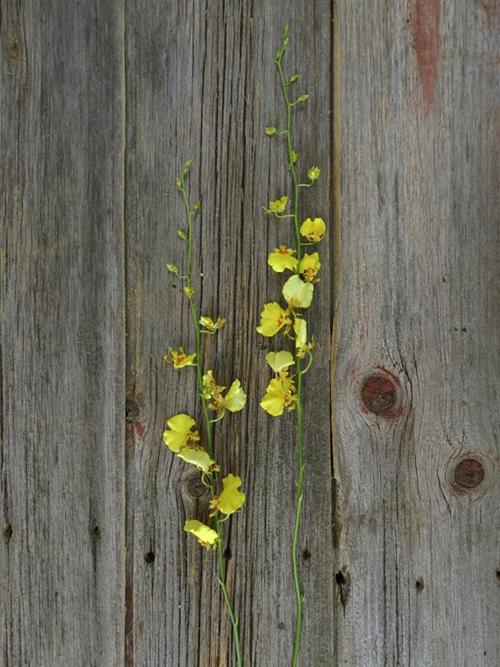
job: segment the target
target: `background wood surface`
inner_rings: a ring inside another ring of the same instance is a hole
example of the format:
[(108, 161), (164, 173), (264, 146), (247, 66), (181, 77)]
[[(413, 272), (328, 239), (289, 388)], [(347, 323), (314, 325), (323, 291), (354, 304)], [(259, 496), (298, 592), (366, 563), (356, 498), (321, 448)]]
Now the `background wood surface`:
[(204, 275), (198, 286), (204, 314), (226, 317), (227, 327), (207, 345), (205, 362), (225, 384), (239, 376), (250, 394), (248, 408), (216, 425), (216, 445), (222, 468), (243, 474), (248, 500), (245, 510), (227, 523), (228, 580), (236, 595), (246, 665), (280, 667), (289, 664), (294, 603), (289, 562), (295, 467), (293, 415), (274, 421), (257, 406), (268, 379), (264, 358), (269, 344), (254, 332), (261, 306), (278, 295), (283, 278), (268, 271), (266, 255), (277, 243), (292, 241), (290, 227), (267, 220), (261, 206), (285, 191), (284, 151), (280, 141), (263, 135), (264, 126), (284, 122), (273, 58), (286, 17), (292, 25), (288, 67), (302, 75), (301, 88), (313, 95), (298, 116), (297, 140), (303, 166), (321, 165), (319, 186), (307, 194), (304, 212), (329, 219), (329, 242), (322, 244), (322, 278), (310, 319), (318, 347), (314, 367), (306, 378), (306, 493), (301, 544), (306, 602), (302, 663), (305, 667), (409, 665), (416, 667), (493, 667), (499, 664), (499, 517), (500, 237), (498, 220), (497, 97), (499, 11), (493, 0), (351, 0), (208, 2), (154, 0), (92, 3), (63, 0), (0, 0), (1, 364), (0, 496), (3, 504), (3, 536), (0, 541), (0, 664), (6, 667), (128, 666), (233, 667), (230, 632), (218, 589), (212, 558), (181, 532), (185, 517), (205, 516), (207, 503), (196, 477), (160, 444), (166, 417), (196, 408), (194, 373), (166, 369), (161, 358), (168, 345), (193, 344), (185, 298), (164, 267), (168, 261), (182, 263), (182, 246), (175, 233), (184, 220), (174, 180), (185, 158), (193, 157), (192, 192), (203, 204), (196, 226), (196, 265)]

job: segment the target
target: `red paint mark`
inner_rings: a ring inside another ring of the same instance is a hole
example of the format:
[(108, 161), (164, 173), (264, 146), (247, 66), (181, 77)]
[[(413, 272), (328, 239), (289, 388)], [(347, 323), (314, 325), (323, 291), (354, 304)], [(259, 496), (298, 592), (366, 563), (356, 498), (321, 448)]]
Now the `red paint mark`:
[(135, 421), (133, 424), (134, 430), (137, 435), (141, 438), (143, 438), (146, 430), (145, 426), (139, 421)]
[(435, 101), (438, 70), (439, 44), (440, 38), (439, 32), (440, 10), (440, 0), (415, 0), (414, 37), (413, 43), (416, 53), (418, 71), (423, 93), (424, 111), (427, 115), (432, 109)]

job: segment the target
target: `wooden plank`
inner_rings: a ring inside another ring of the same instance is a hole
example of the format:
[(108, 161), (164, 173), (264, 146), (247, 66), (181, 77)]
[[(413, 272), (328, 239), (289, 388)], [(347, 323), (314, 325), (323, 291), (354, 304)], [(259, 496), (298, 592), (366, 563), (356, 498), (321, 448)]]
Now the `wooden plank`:
[(337, 0), (336, 108), (341, 112), (335, 139), (342, 168), (339, 183), (341, 199), (336, 265), (338, 280), (335, 336), (334, 407), (338, 539), (337, 570), (345, 568), (340, 580), (344, 606), (337, 628), (338, 665), (494, 666), (500, 664), (498, 637), (498, 450), (499, 442), (498, 379), (500, 372), (499, 326), (500, 237), (495, 203), (497, 164), (495, 156), (494, 24), (497, 17), (492, 3), (428, 0), (387, 2)]
[(123, 665), (124, 527), (123, 523), (124, 473), (124, 314), (122, 132), (123, 17), (114, 3), (70, 3), (65, 0), (50, 0), (44, 3), (1, 1), (0, 63), (1, 201), (0, 253), (2, 412), (0, 479), (4, 531), (0, 544), (0, 662), (6, 666)]
[[(319, 163), (324, 173), (317, 190), (307, 198), (307, 212), (329, 217), (330, 109), (330, 2), (167, 3), (151, 0), (145, 12), (143, 3), (127, 2), (127, 208), (128, 395), (131, 418), (128, 442), (127, 664), (221, 666), (234, 664), (228, 628), (214, 574), (214, 559), (181, 533), (185, 517), (206, 515), (206, 500), (190, 471), (161, 446), (165, 419), (179, 411), (194, 411), (194, 375), (187, 370), (180, 374), (163, 366), (161, 359), (168, 345), (193, 343), (186, 303), (165, 270), (166, 261), (181, 263), (182, 246), (175, 233), (184, 221), (175, 181), (184, 159), (193, 158), (192, 194), (202, 200), (202, 213), (196, 224), (196, 266), (205, 274), (200, 292), (206, 314), (224, 316), (228, 323), (216, 340), (209, 339), (205, 362), (225, 384), (238, 375), (250, 393), (247, 411), (229, 417), (216, 427), (217, 457), (225, 470), (241, 472), (249, 498), (245, 510), (228, 524), (229, 581), (236, 591), (246, 665), (282, 666), (290, 660), (294, 601), (290, 568), (291, 533), (296, 462), (293, 440), (293, 415), (273, 422), (257, 405), (269, 379), (264, 360), (267, 344), (255, 332), (262, 304), (278, 296), (283, 277), (270, 275), (266, 262), (268, 253), (279, 242), (292, 242), (291, 229), (267, 221), (261, 207), (284, 190), (286, 178), (284, 146), (264, 136), (263, 126), (284, 120), (273, 59), (287, 14), (291, 21), (290, 72), (296, 67), (313, 99), (301, 114), (298, 145), (305, 167)], [(328, 348), (330, 335), (328, 244), (323, 249), (322, 281), (313, 317), (319, 357), (307, 381), (307, 493), (302, 541), (306, 595), (304, 665), (332, 665), (332, 493)]]

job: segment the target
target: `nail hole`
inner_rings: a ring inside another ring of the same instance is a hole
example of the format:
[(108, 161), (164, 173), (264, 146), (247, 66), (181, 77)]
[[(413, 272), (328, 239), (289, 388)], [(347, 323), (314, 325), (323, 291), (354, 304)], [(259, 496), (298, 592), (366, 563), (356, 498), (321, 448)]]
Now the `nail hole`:
[(101, 538), (101, 531), (99, 526), (97, 525), (96, 525), (92, 528), (91, 533), (93, 539), (97, 540)]
[(496, 577), (499, 582), (500, 580), (500, 568), (497, 568), (496, 571)]
[(3, 533), (4, 537), (8, 540), (10, 540), (12, 536), (13, 532), (13, 528), (10, 522), (8, 522), (4, 524)]
[(306, 547), (303, 552), (303, 559), (306, 561), (310, 559), (312, 555), (308, 549)]
[(419, 593), (423, 591), (425, 586), (423, 578), (420, 577), (416, 582), (415, 585), (417, 593)]
[(231, 550), (229, 546), (227, 546), (224, 551), (223, 555), (226, 560), (230, 560), (232, 558), (232, 554)]
[(149, 564), (154, 562), (155, 560), (155, 553), (152, 551), (148, 551), (144, 556), (144, 558), (145, 562)]
[(346, 582), (346, 580), (344, 574), (340, 571), (338, 571), (335, 576), (335, 579), (338, 586), (341, 586), (345, 584)]

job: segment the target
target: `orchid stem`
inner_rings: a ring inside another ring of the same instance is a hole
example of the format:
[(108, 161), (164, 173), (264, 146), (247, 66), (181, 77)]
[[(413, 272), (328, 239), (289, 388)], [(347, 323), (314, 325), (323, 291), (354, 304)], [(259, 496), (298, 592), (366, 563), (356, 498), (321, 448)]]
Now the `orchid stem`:
[[(292, 543), (292, 570), (296, 599), (296, 615), (292, 658), (291, 663), (292, 667), (296, 667), (299, 663), (299, 657), (302, 631), (303, 609), (304, 596), (301, 580), (299, 564), (299, 544), (302, 513), (305, 462), (304, 458), (303, 435), (302, 377), (302, 361), (295, 351), (295, 357), (297, 380), (296, 409), (297, 413), (297, 462), (298, 466), (297, 481), (297, 493)], [(287, 27), (285, 33), (282, 43), (275, 60), (280, 81), (283, 99), (286, 107), (287, 119), (287, 140), (288, 162), (292, 181), (293, 197), (293, 216), (296, 244), (296, 255), (299, 262), (302, 256), (302, 244), (299, 225), (300, 205), (300, 186), (295, 165), (296, 161), (293, 144), (292, 110), (294, 105), (290, 101), (288, 94), (287, 84), (282, 65), (282, 59), (287, 47)]]
[[(213, 437), (213, 424), (209, 414), (208, 402), (204, 394), (203, 379), (201, 334), (204, 333), (201, 328), (195, 301), (191, 292), (188, 298), (193, 326), (195, 333), (195, 342), (197, 385), (197, 390), (202, 407), (207, 438), (207, 450), (212, 459), (214, 452)], [(223, 596), (227, 612), (231, 623), (235, 654), (238, 667), (243, 665), (238, 623), (226, 584), (226, 566), (223, 547), (223, 532), (221, 526), (221, 520), (217, 514), (214, 518), (215, 530), (217, 534), (217, 572), (218, 580)], [(178, 186), (183, 198), (187, 220), (188, 230), (187, 234), (188, 262), (186, 281), (186, 286), (190, 292), (193, 288), (192, 281), (193, 247), (193, 211), (190, 206), (188, 192), (186, 186), (186, 176), (189, 169), (183, 168), (179, 181)], [(215, 478), (211, 472), (207, 476), (209, 483), (210, 497), (216, 496)]]

